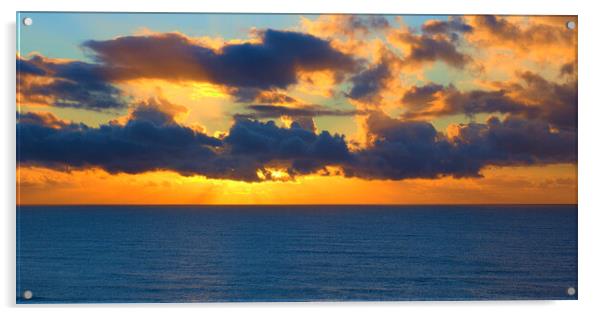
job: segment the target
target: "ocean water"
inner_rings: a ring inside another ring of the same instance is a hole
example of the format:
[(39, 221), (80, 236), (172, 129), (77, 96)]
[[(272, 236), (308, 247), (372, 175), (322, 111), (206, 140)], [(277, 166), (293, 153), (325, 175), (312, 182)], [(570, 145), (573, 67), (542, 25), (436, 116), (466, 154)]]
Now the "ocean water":
[[(269, 301), (486, 300), (531, 299), (576, 299), (577, 295), (566, 294), (569, 287), (577, 288), (577, 206), (216, 206), (125, 206), (19, 207), (17, 213), (17, 303)], [(34, 295), (30, 300), (23, 299), (20, 294), (28, 290)]]

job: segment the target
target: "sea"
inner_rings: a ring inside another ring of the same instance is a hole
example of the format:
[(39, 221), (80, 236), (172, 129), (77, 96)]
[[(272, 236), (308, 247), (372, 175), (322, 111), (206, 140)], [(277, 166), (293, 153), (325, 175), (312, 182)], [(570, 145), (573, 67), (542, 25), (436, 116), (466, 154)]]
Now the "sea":
[(577, 269), (577, 205), (528, 205), (338, 206), (18, 206), (17, 211), (16, 303), (124, 303), (358, 301), (456, 300), (573, 300), (578, 298)]

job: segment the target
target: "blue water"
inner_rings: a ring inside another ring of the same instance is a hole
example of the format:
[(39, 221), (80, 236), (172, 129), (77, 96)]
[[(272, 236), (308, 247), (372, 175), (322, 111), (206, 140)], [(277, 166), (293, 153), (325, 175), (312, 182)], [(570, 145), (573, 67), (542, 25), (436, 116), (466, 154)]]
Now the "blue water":
[(17, 297), (17, 303), (268, 301), (412, 300), (555, 299), (576, 299), (577, 295), (567, 295), (567, 287), (577, 288), (577, 206), (302, 206), (208, 207), (140, 206), (19, 207), (17, 216), (17, 294), (29, 289), (33, 294), (31, 301)]

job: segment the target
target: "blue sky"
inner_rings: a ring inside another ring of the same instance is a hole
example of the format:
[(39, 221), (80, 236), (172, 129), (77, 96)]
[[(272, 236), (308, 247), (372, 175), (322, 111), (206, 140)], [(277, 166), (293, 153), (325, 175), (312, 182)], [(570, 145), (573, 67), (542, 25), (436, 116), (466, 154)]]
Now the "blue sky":
[[(300, 15), (292, 14), (219, 14), (165, 13), (161, 14), (147, 13), (85, 13), (45, 12), (19, 12), (17, 20), (21, 22), (24, 17), (31, 17), (34, 22), (32, 26), (24, 27), (19, 23), (20, 36), (18, 40), (18, 49), (23, 56), (35, 52), (52, 58), (87, 59), (79, 46), (83, 41), (91, 39), (102, 40), (134, 33), (144, 28), (159, 32), (169, 32), (178, 31), (194, 37), (199, 36), (223, 37), (225, 40), (244, 37), (252, 27), (258, 28), (289, 29), (299, 25)], [(427, 16), (412, 15), (403, 17), (406, 25), (417, 29), (426, 21), (432, 19), (447, 19), (447, 16)], [(394, 24), (394, 16), (386, 16), (390, 22)], [(302, 15), (314, 19), (318, 15)], [(226, 17), (229, 23), (222, 23)]]

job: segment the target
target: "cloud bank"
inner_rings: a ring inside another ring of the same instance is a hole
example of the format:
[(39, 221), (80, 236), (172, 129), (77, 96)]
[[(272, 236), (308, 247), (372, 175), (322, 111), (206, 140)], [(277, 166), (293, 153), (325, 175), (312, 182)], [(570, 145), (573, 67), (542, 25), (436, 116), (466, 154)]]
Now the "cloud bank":
[(369, 137), (373, 140), (370, 146), (352, 152), (344, 136), (327, 132), (316, 133), (295, 123), (288, 128), (277, 126), (273, 121), (263, 122), (238, 117), (225, 138), (215, 138), (176, 123), (156, 108), (141, 105), (123, 126), (116, 123), (93, 128), (80, 124), (62, 122), (53, 116), (30, 113), (19, 115), (17, 159), (20, 164), (62, 169), (67, 168), (99, 167), (109, 172), (141, 173), (146, 171), (169, 170), (185, 175), (200, 175), (212, 178), (252, 181), (263, 181), (257, 174), (272, 167), (285, 168), (291, 176), (314, 173), (331, 166), (343, 168), (345, 176), (372, 179), (438, 178), (442, 176), (465, 177), (478, 177), (481, 169), (490, 165), (525, 165), (570, 162), (576, 162), (576, 133), (572, 131), (552, 131), (546, 122), (510, 117), (505, 119), (491, 118), (484, 124), (473, 123), (455, 126), (455, 131), (446, 135), (439, 133), (429, 122), (398, 120), (378, 112), (371, 113), (367, 120)]

